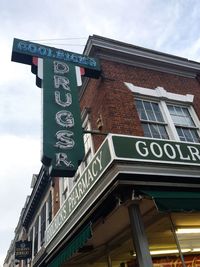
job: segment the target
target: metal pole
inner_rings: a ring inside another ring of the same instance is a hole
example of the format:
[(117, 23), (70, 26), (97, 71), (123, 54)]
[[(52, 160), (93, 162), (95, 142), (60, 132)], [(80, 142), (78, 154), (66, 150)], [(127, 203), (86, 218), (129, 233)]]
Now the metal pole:
[(181, 250), (180, 244), (178, 238), (176, 234), (175, 227), (173, 221), (171, 217), (171, 214), (169, 214), (169, 218), (170, 220), (172, 233), (174, 237), (176, 244), (176, 245), (178, 249), (181, 260), (183, 267), (187, 267), (184, 260), (184, 257)]
[(108, 267), (112, 267), (112, 261), (109, 253), (107, 256), (107, 265)]
[(145, 231), (144, 229), (144, 225), (142, 219), (139, 207), (139, 203), (135, 201), (134, 200), (128, 208), (129, 212), (129, 216), (131, 225), (131, 229), (134, 246), (136, 251), (136, 255), (139, 266), (140, 267), (153, 267), (152, 259), (150, 254), (149, 247)]

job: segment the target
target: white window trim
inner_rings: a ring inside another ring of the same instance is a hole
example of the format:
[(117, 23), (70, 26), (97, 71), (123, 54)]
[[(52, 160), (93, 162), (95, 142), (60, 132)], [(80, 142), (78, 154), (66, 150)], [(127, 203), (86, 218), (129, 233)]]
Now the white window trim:
[[(46, 228), (48, 227), (49, 224), (49, 222), (48, 222), (48, 212), (49, 212), (49, 205), (48, 205), (48, 201), (46, 200), (45, 205), (46, 205)], [(48, 199), (48, 198), (47, 198)]]
[(39, 215), (38, 228), (38, 252), (41, 248), (41, 211)]
[[(147, 97), (150, 102), (152, 99), (157, 100), (162, 112), (164, 119), (167, 124), (166, 129), (170, 139), (171, 140), (181, 141), (176, 130), (176, 128), (172, 120), (171, 116), (167, 107), (167, 104), (171, 102), (179, 105), (186, 106), (188, 109), (196, 126), (200, 125), (200, 121), (193, 108), (192, 105), (194, 99), (194, 95), (188, 94), (184, 95), (167, 92), (163, 87), (158, 87), (154, 89), (145, 88), (136, 86), (131, 83), (125, 83), (127, 82), (124, 83), (128, 89), (139, 97)], [(200, 132), (198, 128), (197, 131), (200, 136)]]
[(185, 103), (193, 103), (194, 95), (188, 94), (184, 95), (167, 92), (163, 87), (158, 87), (154, 89), (145, 88), (136, 86), (131, 83), (125, 83), (127, 82), (123, 83), (126, 85), (129, 90), (140, 95), (147, 96), (155, 98), (163, 99), (168, 100), (180, 102)]
[(34, 256), (34, 251), (35, 247), (34, 249), (35, 245), (35, 225), (33, 226), (33, 230), (32, 243), (32, 261), (34, 259), (35, 255)]
[[(91, 128), (91, 124), (89, 119), (89, 115), (88, 113), (85, 117), (82, 125), (83, 129), (86, 127), (87, 124), (89, 127), (88, 131), (89, 130), (90, 132)], [(92, 141), (92, 136), (88, 137), (90, 138), (91, 152), (93, 156), (95, 152), (94, 151), (94, 145)]]
[(179, 140), (179, 137), (174, 124), (171, 117), (165, 101), (161, 100), (159, 103), (160, 107), (161, 107), (161, 111), (163, 111), (162, 114), (164, 117), (165, 122), (167, 123), (166, 128), (168, 134), (170, 139), (175, 140)]

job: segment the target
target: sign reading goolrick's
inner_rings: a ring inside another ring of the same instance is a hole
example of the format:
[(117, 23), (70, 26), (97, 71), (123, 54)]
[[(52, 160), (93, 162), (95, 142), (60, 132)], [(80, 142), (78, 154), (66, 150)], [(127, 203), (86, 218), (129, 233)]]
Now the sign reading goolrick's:
[(35, 43), (18, 39), (15, 38), (13, 44), (12, 57), (12, 61), (32, 65), (33, 63), (33, 57), (46, 59), (44, 58), (46, 58), (54, 60), (59, 60), (61, 61), (74, 63), (77, 66), (83, 67), (85, 70), (85, 76), (87, 77), (98, 78), (100, 74), (101, 70), (100, 69), (100, 65), (98, 59), (93, 58), (85, 56), (80, 54), (74, 53), (60, 49), (55, 48)]
[(50, 176), (67, 176), (69, 177), (74, 175), (84, 155), (83, 135), (81, 122), (79, 102), (78, 100), (77, 77), (77, 66), (84, 68), (84, 76), (98, 78), (100, 74), (100, 69), (98, 60), (96, 59), (54, 48), (17, 39), (14, 39), (12, 55), (12, 61), (28, 64), (32, 65), (32, 72), (37, 75), (36, 83), (38, 86), (43, 88), (43, 119), (42, 160), (43, 164), (50, 167)]
[(112, 135), (113, 146), (115, 153), (115, 159), (128, 160), (147, 162), (166, 163), (174, 164), (195, 165), (200, 166), (200, 144), (194, 143), (189, 143), (172, 141), (164, 140), (139, 137), (128, 136), (118, 135)]

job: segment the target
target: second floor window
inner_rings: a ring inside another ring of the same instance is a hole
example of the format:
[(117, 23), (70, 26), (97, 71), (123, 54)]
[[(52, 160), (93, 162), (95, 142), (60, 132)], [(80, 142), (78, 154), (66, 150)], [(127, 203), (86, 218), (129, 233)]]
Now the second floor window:
[(136, 100), (136, 105), (140, 120), (141, 120), (142, 125), (144, 133), (146, 137), (162, 139), (167, 139), (169, 138), (166, 130), (166, 124), (163, 117), (159, 106), (158, 103), (150, 101), (140, 100)]
[(197, 132), (198, 128), (196, 127), (194, 122), (188, 109), (189, 108), (179, 106), (171, 105), (167, 105), (168, 109), (175, 127), (177, 132), (180, 139), (180, 141), (192, 142), (196, 142), (196, 143), (200, 142), (200, 139)]
[[(181, 105), (181, 103), (173, 104), (168, 103), (162, 100), (157, 102), (150, 100), (136, 99), (136, 106), (143, 129), (145, 138), (146, 137), (162, 139), (171, 139), (178, 140), (186, 142), (193, 142), (198, 143), (200, 142), (199, 131), (197, 124), (193, 118), (194, 112), (191, 105), (189, 106), (185, 105)], [(196, 119), (198, 117), (195, 115)]]

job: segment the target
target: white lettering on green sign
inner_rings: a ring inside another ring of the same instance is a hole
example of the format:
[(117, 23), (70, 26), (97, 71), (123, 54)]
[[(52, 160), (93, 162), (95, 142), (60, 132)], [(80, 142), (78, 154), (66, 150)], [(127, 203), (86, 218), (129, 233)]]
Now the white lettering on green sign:
[(100, 149), (96, 154), (81, 176), (72, 190), (70, 194), (63, 204), (63, 205), (60, 209), (47, 229), (45, 235), (45, 241), (46, 245), (51, 241), (58, 231), (76, 209), (94, 185), (111, 161), (111, 157), (109, 147), (107, 139)]
[[(53, 61), (54, 69), (54, 81), (54, 85), (55, 89), (59, 89), (67, 91), (70, 91), (70, 83), (68, 78), (64, 76), (61, 76), (69, 72), (69, 67), (66, 63), (57, 61)], [(74, 134), (72, 131), (66, 130), (58, 130), (55, 135), (57, 139), (58, 140), (54, 146), (64, 150), (72, 149), (74, 147), (75, 143), (74, 139), (73, 138)], [(73, 128), (75, 124), (73, 115), (70, 111), (66, 110), (59, 110), (55, 115), (55, 119), (57, 124), (62, 128)], [(60, 91), (55, 91), (55, 103), (62, 107), (69, 107), (72, 103), (72, 96), (69, 92), (64, 94), (66, 99), (62, 100)], [(73, 168), (73, 164), (69, 161), (68, 160), (67, 154), (63, 151), (62, 153), (56, 153), (56, 166), (62, 166), (62, 162), (66, 167), (72, 166)]]
[(141, 138), (126, 136), (128, 137), (122, 136), (113, 135), (112, 138), (116, 155), (119, 158), (127, 158), (137, 160), (164, 162), (178, 163), (195, 164), (195, 165), (200, 164), (200, 144), (196, 143), (177, 142), (173, 141)]
[(92, 163), (90, 168), (85, 172), (82, 179), (78, 182), (77, 186), (73, 191), (69, 197), (68, 199), (69, 203), (69, 212), (71, 212), (85, 193), (86, 191), (92, 183), (97, 175), (102, 169), (101, 161), (102, 159), (102, 152), (100, 152), (100, 153)]
[(181, 149), (180, 144), (174, 144), (174, 145), (167, 143), (162, 146), (159, 143), (153, 142), (148, 145), (147, 142), (143, 141), (137, 141), (135, 145), (135, 147), (139, 155), (145, 158), (146, 157), (147, 157), (151, 152), (154, 157), (158, 158), (158, 159), (163, 157), (165, 155), (167, 158), (172, 159), (177, 159), (189, 161), (195, 161), (200, 160), (200, 151), (197, 147), (189, 145), (187, 145), (188, 153), (187, 155), (183, 155), (183, 151)]

